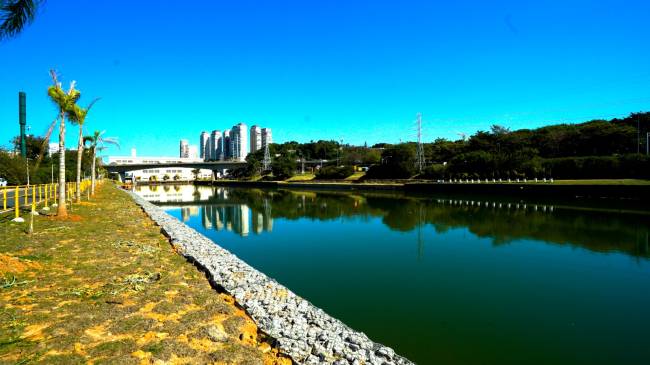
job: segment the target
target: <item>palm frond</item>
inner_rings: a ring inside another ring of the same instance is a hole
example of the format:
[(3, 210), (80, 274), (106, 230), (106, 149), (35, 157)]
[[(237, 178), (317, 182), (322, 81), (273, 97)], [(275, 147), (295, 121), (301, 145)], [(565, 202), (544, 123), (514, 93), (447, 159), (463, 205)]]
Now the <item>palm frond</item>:
[(101, 99), (102, 98), (98, 97), (94, 99), (88, 104), (88, 106), (86, 108), (86, 113), (92, 108), (95, 103)]
[(105, 144), (110, 144), (115, 146), (119, 149), (120, 148), (119, 139), (116, 137), (105, 137), (107, 138), (102, 138), (102, 143)]
[(29, 24), (34, 20), (38, 8), (44, 0), (4, 0), (0, 2), (0, 40), (16, 36), (19, 33)]
[(43, 138), (43, 141), (38, 158), (36, 159), (35, 166), (35, 170), (33, 171), (37, 171), (44, 156), (45, 151), (48, 149), (51, 135), (58, 121), (58, 117), (55, 117), (53, 121), (50, 124)]

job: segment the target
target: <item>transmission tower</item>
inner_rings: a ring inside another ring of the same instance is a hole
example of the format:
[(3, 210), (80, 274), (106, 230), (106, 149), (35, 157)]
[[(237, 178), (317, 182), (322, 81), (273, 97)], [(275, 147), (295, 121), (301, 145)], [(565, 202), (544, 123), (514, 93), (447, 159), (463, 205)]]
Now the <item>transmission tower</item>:
[(268, 171), (270, 168), (271, 164), (271, 160), (268, 143), (265, 144), (263, 163), (263, 169), (264, 171)]
[(422, 126), (421, 113), (417, 113), (416, 127), (417, 131), (417, 140), (416, 163), (416, 167), (419, 173), (423, 173), (422, 172), (424, 165), (424, 154), (422, 142)]

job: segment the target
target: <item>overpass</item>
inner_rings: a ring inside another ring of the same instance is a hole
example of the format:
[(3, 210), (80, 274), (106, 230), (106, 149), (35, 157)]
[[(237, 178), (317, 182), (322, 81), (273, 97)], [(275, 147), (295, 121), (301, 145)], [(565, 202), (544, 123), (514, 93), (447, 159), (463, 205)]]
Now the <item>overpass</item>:
[(118, 173), (123, 181), (127, 172), (147, 169), (160, 168), (168, 168), (173, 167), (197, 169), (204, 169), (221, 172), (246, 166), (246, 162), (234, 161), (213, 161), (211, 162), (162, 162), (140, 163), (121, 164), (111, 163), (103, 166), (109, 174), (112, 173)]
[(112, 163), (103, 166), (109, 173), (123, 173), (129, 171), (157, 168), (180, 167), (196, 169), (206, 169), (215, 171), (218, 170), (233, 169), (245, 166), (247, 162), (233, 161), (213, 161), (211, 162), (177, 162), (143, 163), (119, 164)]
[[(178, 167), (196, 169), (204, 169), (222, 172), (225, 170), (231, 170), (246, 166), (246, 162), (236, 161), (209, 161), (205, 162), (201, 161), (197, 162), (182, 162), (173, 161), (169, 162), (159, 162), (137, 163), (118, 164), (113, 162), (102, 166), (109, 173), (118, 173), (123, 180), (126, 172), (140, 170), (156, 168), (161, 168)], [(305, 166), (315, 166), (328, 163), (328, 160), (306, 160), (303, 162)], [(300, 168), (301, 161), (297, 160), (298, 167)]]

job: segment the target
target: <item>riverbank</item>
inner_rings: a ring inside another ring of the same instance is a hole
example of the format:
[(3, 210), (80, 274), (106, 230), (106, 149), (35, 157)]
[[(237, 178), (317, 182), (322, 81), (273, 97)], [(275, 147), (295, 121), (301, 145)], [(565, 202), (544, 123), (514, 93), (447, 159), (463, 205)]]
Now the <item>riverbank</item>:
[(523, 182), (497, 183), (487, 182), (443, 183), (405, 180), (384, 182), (379, 180), (364, 182), (327, 181), (307, 181), (293, 182), (216, 180), (214, 181), (196, 181), (196, 185), (230, 186), (276, 188), (310, 189), (317, 190), (356, 190), (367, 191), (390, 190), (434, 194), (451, 194), (494, 195), (520, 197), (561, 198), (620, 199), (646, 201), (650, 201), (650, 181), (644, 180), (563, 180), (551, 182)]
[(272, 341), (263, 335), (247, 313), (236, 305), (233, 296), (215, 292), (203, 273), (176, 252), (160, 230), (126, 193), (107, 183), (99, 188), (97, 196), (92, 201), (74, 205), (67, 220), (45, 215), (34, 217), (34, 234), (26, 235), (26, 223), (12, 223), (7, 215), (0, 216), (0, 363), (124, 363), (201, 363), (292, 364), (289, 358), (279, 354)]
[(276, 281), (255, 269), (205, 236), (176, 219), (159, 207), (150, 203), (135, 193), (131, 192), (132, 197), (161, 228), (179, 252), (204, 270), (210, 279), (216, 286), (233, 295), (239, 304), (250, 314), (261, 330), (276, 341), (280, 350), (289, 355), (297, 362), (303, 364), (325, 364), (350, 365), (359, 364), (408, 365), (413, 363), (397, 354), (390, 348), (374, 342), (365, 335), (350, 328), (339, 320), (330, 316)]

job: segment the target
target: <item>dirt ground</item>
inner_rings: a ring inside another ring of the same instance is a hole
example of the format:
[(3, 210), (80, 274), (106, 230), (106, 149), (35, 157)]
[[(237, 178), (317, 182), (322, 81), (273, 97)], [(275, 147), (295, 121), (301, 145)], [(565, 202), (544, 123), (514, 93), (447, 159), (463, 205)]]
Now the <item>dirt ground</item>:
[(107, 182), (100, 187), (95, 198), (72, 206), (70, 219), (62, 220), (52, 216), (42, 215), (34, 217), (34, 233), (26, 234), (30, 215), (23, 215), (27, 223), (12, 223), (9, 216), (0, 216), (0, 364), (292, 364), (292, 360), (278, 353), (243, 310), (237, 307), (232, 297), (212, 289), (204, 274), (174, 251), (159, 229), (126, 194)]

